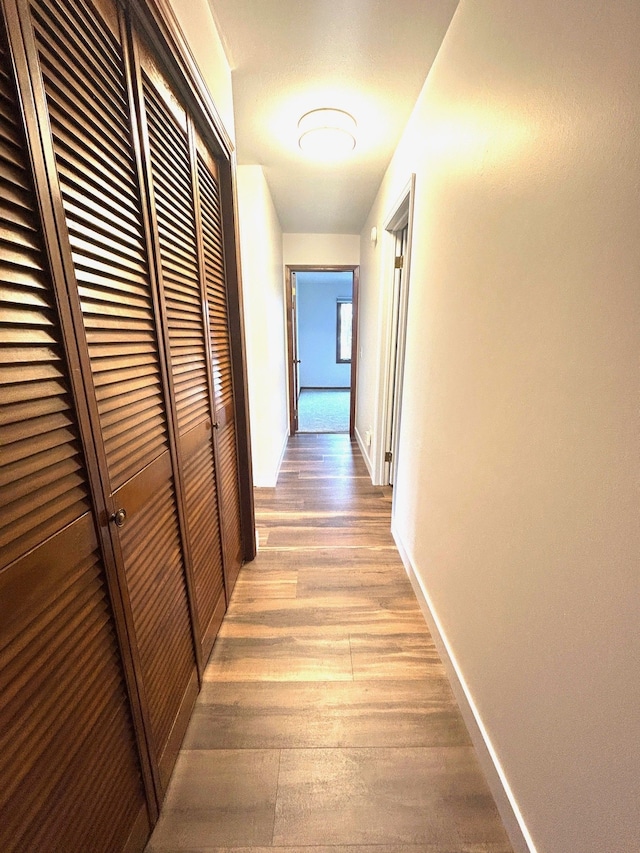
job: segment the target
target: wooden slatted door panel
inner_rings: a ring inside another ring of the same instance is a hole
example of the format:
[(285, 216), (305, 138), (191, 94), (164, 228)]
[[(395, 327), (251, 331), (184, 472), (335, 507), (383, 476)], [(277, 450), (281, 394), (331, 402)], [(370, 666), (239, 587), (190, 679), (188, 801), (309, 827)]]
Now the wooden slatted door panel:
[(73, 1), (64, 5), (48, 0), (33, 3), (36, 31), (54, 138), (55, 151), (91, 358), (111, 481), (115, 489), (167, 449), (168, 443), (152, 302), (141, 226), (140, 207), (129, 141), (130, 133), (123, 74), (117, 41), (100, 20), (94, 19), (88, 4)]
[[(99, 9), (87, 0), (31, 0), (32, 14), (50, 118), (54, 149), (92, 371), (114, 505), (126, 509), (128, 519), (120, 537), (138, 651), (142, 664), (141, 696), (152, 722), (149, 740), (154, 761), (166, 777), (173, 759), (166, 753), (185, 698), (195, 696), (195, 661), (180, 539), (175, 490), (171, 469), (168, 431), (153, 296), (147, 260), (141, 203), (131, 138), (129, 111), (117, 14), (110, 2), (101, 0)], [(155, 546), (167, 542), (166, 553)]]
[[(136, 524), (125, 523), (120, 534), (126, 561), (136, 569), (128, 572), (129, 587), (146, 687), (150, 695), (150, 712), (152, 732), (159, 751), (158, 757), (163, 786), (165, 790), (184, 731), (188, 717), (176, 724), (186, 690), (195, 697), (197, 684), (189, 617), (185, 605), (184, 586), (170, 581), (182, 576), (182, 554), (178, 528), (175, 523), (158, 523), (159, 519), (171, 519), (174, 510), (171, 461), (166, 453), (116, 492), (117, 504), (126, 508), (128, 514), (137, 520)], [(186, 712), (192, 711), (189, 703)]]
[(5, 853), (46, 853), (50, 851), (110, 853), (123, 848), (138, 819), (148, 827), (144, 791), (105, 573), (97, 543), (86, 472), (52, 281), (39, 235), (41, 228), (9, 66), (3, 26), (0, 22), (0, 649), (0, 849)]
[(154, 205), (169, 342), (171, 368), (176, 402), (181, 470), (184, 485), (188, 533), (200, 639), (204, 660), (208, 658), (225, 610), (222, 550), (220, 534), (210, 399), (210, 389), (203, 295), (200, 281), (187, 116), (149, 56), (141, 49), (143, 72), (143, 95), (149, 146)]
[(218, 437), (218, 479), (224, 531), (225, 569), (228, 596), (230, 595), (242, 564), (242, 543), (237, 445), (234, 412), (234, 396), (224, 258), (220, 194), (216, 163), (199, 137), (197, 143), (197, 172), (204, 259), (204, 271), (210, 335), (211, 365), (214, 389), (215, 413)]

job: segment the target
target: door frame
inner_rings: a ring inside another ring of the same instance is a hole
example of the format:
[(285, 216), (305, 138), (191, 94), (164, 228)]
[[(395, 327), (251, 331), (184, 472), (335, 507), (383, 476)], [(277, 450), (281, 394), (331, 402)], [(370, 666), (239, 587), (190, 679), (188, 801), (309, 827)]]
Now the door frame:
[[(387, 323), (383, 345), (385, 364), (382, 371), (382, 404), (378, 413), (381, 440), (378, 445), (376, 482), (385, 485), (390, 483), (391, 466), (386, 459), (386, 452), (391, 451), (393, 458), (393, 471), (397, 470), (402, 409), (403, 378), (405, 362), (405, 351), (409, 292), (416, 175), (412, 173), (384, 222), (383, 228), (386, 250), (384, 257), (385, 277), (385, 288), (387, 299)], [(396, 236), (406, 225), (407, 237), (398, 303), (397, 326), (393, 329), (393, 293), (396, 275), (395, 260)], [(394, 415), (394, 385), (396, 400)]]
[(290, 435), (295, 435), (298, 427), (297, 418), (297, 400), (295, 400), (295, 374), (297, 353), (295, 335), (297, 320), (294, 316), (295, 305), (293, 297), (294, 274), (300, 272), (351, 272), (353, 276), (352, 291), (352, 304), (353, 308), (352, 323), (352, 342), (350, 388), (350, 406), (349, 435), (352, 440), (355, 436), (355, 418), (357, 375), (358, 335), (358, 302), (360, 265), (285, 265), (285, 278), (287, 353), (289, 395), (289, 429)]

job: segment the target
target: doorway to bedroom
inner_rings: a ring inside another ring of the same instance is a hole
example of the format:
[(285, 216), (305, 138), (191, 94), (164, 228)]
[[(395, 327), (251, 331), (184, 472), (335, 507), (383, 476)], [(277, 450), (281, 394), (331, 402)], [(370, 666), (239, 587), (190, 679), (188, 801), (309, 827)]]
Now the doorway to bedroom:
[(357, 267), (303, 267), (288, 268), (287, 275), (290, 400), (290, 433), (347, 433), (353, 436), (355, 404), (355, 376), (357, 313)]

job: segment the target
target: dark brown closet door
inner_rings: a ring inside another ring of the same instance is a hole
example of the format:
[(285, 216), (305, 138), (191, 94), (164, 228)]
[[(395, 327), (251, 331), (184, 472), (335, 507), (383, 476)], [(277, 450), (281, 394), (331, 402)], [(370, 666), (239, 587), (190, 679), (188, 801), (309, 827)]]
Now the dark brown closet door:
[(41, 229), (9, 68), (3, 23), (0, 19), (0, 772), (0, 849), (3, 853), (110, 852), (123, 849), (137, 819), (148, 827), (143, 786), (104, 568), (101, 560), (54, 290), (40, 238)]
[(90, 3), (86, 0), (32, 0), (31, 8), (50, 117), (53, 144), (92, 373), (114, 512), (121, 510), (119, 528), (111, 526), (124, 563), (141, 675), (139, 686), (143, 707), (146, 711), (150, 749), (155, 765), (160, 767), (163, 789), (181, 740), (184, 711), (197, 694), (197, 679), (166, 412), (163, 367), (158, 345), (155, 301), (150, 280), (138, 177), (135, 167), (118, 16), (111, 2)]
[(160, 263), (177, 419), (179, 456), (185, 498), (187, 527), (200, 640), (205, 662), (210, 652), (225, 610), (223, 567), (210, 401), (211, 381), (209, 377), (203, 296), (200, 277), (194, 206), (194, 196), (187, 116), (152, 60), (141, 45), (142, 87), (151, 170), (152, 203)]
[(220, 195), (217, 166), (202, 140), (198, 138), (196, 157), (200, 215), (204, 258), (204, 272), (210, 331), (211, 365), (214, 386), (215, 418), (218, 435), (218, 478), (222, 508), (227, 591), (230, 596), (242, 563), (242, 544), (237, 451), (228, 307), (225, 272)]

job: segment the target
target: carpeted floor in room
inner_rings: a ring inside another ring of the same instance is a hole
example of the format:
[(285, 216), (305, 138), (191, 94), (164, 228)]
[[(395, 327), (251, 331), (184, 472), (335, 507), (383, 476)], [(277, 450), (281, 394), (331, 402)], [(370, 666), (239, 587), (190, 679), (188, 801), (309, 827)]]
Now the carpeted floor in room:
[(350, 397), (350, 389), (313, 389), (305, 388), (301, 390), (298, 405), (298, 432), (311, 433), (349, 433)]

